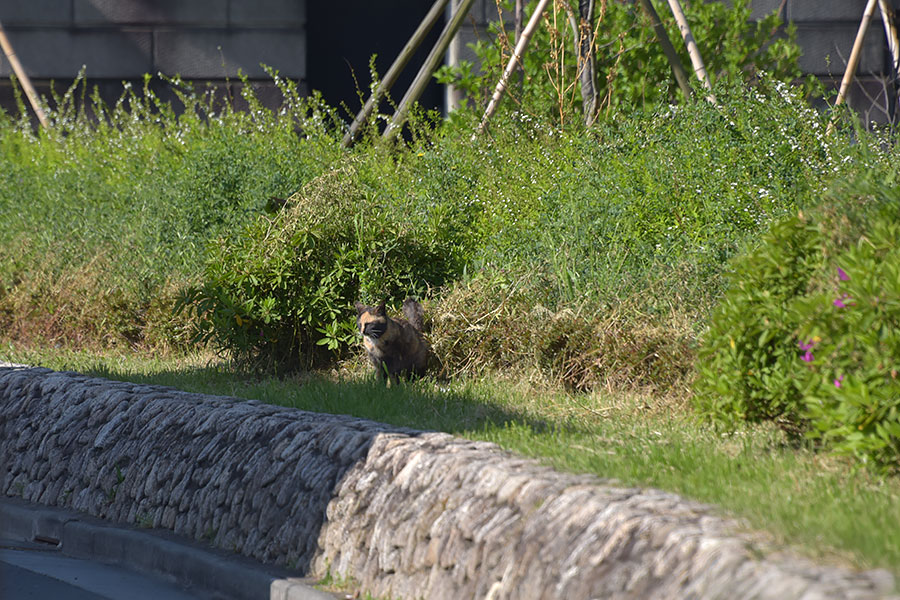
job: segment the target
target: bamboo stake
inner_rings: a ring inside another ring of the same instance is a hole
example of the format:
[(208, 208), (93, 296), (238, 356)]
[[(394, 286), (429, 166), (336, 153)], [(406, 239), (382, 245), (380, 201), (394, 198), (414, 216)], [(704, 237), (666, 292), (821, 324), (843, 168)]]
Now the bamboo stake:
[(436, 0), (431, 8), (399, 54), (389, 69), (370, 96), (363, 107), (356, 116), (349, 129), (342, 141), (342, 145), (345, 149), (352, 145), (362, 125), (369, 117), (382, 98), (391, 88), (402, 71), (441, 15), (449, 0)]
[(891, 55), (895, 84), (900, 78), (900, 40), (898, 40), (898, 33), (894, 21), (894, 14), (892, 9), (887, 0), (879, 0), (879, 5), (888, 45)]
[[(859, 62), (864, 38), (870, 22), (873, 16), (877, 0), (868, 0), (848, 62), (834, 106), (834, 110), (843, 103)], [(836, 117), (836, 112), (830, 121), (826, 130), (826, 135), (831, 133), (834, 129)]]
[(868, 0), (848, 62), (835, 103), (835, 108), (843, 103), (848, 89), (854, 76), (861, 54), (864, 37), (873, 15), (877, 0)]
[(452, 18), (445, 26), (438, 40), (432, 49), (400, 103), (388, 126), (383, 133), (383, 139), (390, 139), (399, 132), (406, 120), (410, 106), (418, 100), (430, 80), (432, 75), (445, 53), (452, 39), (458, 30), (475, 0), (462, 0)]
[(667, 32), (650, 0), (640, 0), (641, 6), (647, 14), (651, 21), (657, 38), (672, 69), (675, 79), (686, 98), (690, 98), (692, 93), (685, 70), (669, 37)]
[(488, 121), (494, 113), (507, 86), (509, 78), (520, 62), (522, 55), (539, 23), (541, 16), (550, 0), (539, 0), (530, 19), (522, 32), (506, 67), (497, 84), (478, 128), (478, 134), (483, 132)]
[(698, 78), (709, 93), (707, 97), (711, 102), (716, 103), (716, 99), (712, 92), (712, 87), (706, 71), (705, 66), (681, 6), (679, 0), (668, 0), (671, 11), (677, 23), (683, 38), (695, 72)]
[[(515, 0), (514, 15), (515, 44), (517, 44), (521, 36), (524, 18), (524, 4), (525, 0)], [(520, 66), (519, 71), (519, 79), (518, 86), (520, 93), (524, 85), (524, 70)]]
[(0, 44), (16, 76), (19, 80), (22, 86), (27, 98), (39, 121), (44, 128), (48, 128), (49, 124), (39, 102), (39, 98), (27, 74), (21, 65), (9, 40), (0, 22)]

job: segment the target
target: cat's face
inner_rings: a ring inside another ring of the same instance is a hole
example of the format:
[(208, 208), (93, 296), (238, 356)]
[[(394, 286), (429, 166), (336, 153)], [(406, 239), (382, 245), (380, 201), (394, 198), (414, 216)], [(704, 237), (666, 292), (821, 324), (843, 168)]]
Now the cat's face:
[(367, 306), (357, 301), (355, 305), (358, 313), (357, 324), (360, 335), (366, 340), (377, 341), (388, 330), (388, 319), (386, 315), (384, 302), (376, 307)]

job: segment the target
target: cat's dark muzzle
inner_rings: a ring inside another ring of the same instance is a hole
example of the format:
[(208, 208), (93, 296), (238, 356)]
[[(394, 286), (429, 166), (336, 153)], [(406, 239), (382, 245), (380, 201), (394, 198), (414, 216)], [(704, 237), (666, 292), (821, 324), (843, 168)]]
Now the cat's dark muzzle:
[(386, 324), (368, 324), (364, 327), (363, 334), (373, 339), (378, 339), (386, 330)]

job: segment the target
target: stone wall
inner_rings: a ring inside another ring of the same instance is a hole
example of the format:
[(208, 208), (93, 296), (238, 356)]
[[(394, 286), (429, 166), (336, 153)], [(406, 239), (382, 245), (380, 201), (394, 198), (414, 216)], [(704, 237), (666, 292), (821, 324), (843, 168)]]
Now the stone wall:
[(660, 491), (618, 487), (593, 477), (560, 473), (504, 452), (491, 444), (466, 441), (443, 433), (414, 431), (345, 416), (318, 414), (246, 401), (185, 393), (166, 388), (117, 382), (43, 369), (0, 365), (0, 489), (5, 495), (80, 510), (109, 520), (165, 528), (321, 578), (326, 572), (354, 578), (364, 591), (397, 598), (743, 598), (881, 598), (893, 584), (888, 574), (821, 567), (792, 556), (776, 555), (703, 506)]

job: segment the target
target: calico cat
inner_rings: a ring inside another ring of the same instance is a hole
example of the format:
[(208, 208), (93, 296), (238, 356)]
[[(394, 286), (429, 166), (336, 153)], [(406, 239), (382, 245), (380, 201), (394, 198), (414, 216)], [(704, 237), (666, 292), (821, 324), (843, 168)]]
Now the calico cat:
[(358, 313), (357, 324), (370, 361), (383, 380), (389, 379), (396, 384), (400, 377), (422, 376), (426, 371), (430, 349), (422, 336), (424, 313), (421, 304), (411, 298), (407, 298), (403, 304), (403, 313), (406, 319), (393, 319), (387, 316), (384, 301), (376, 307), (367, 306), (359, 302), (354, 303)]

